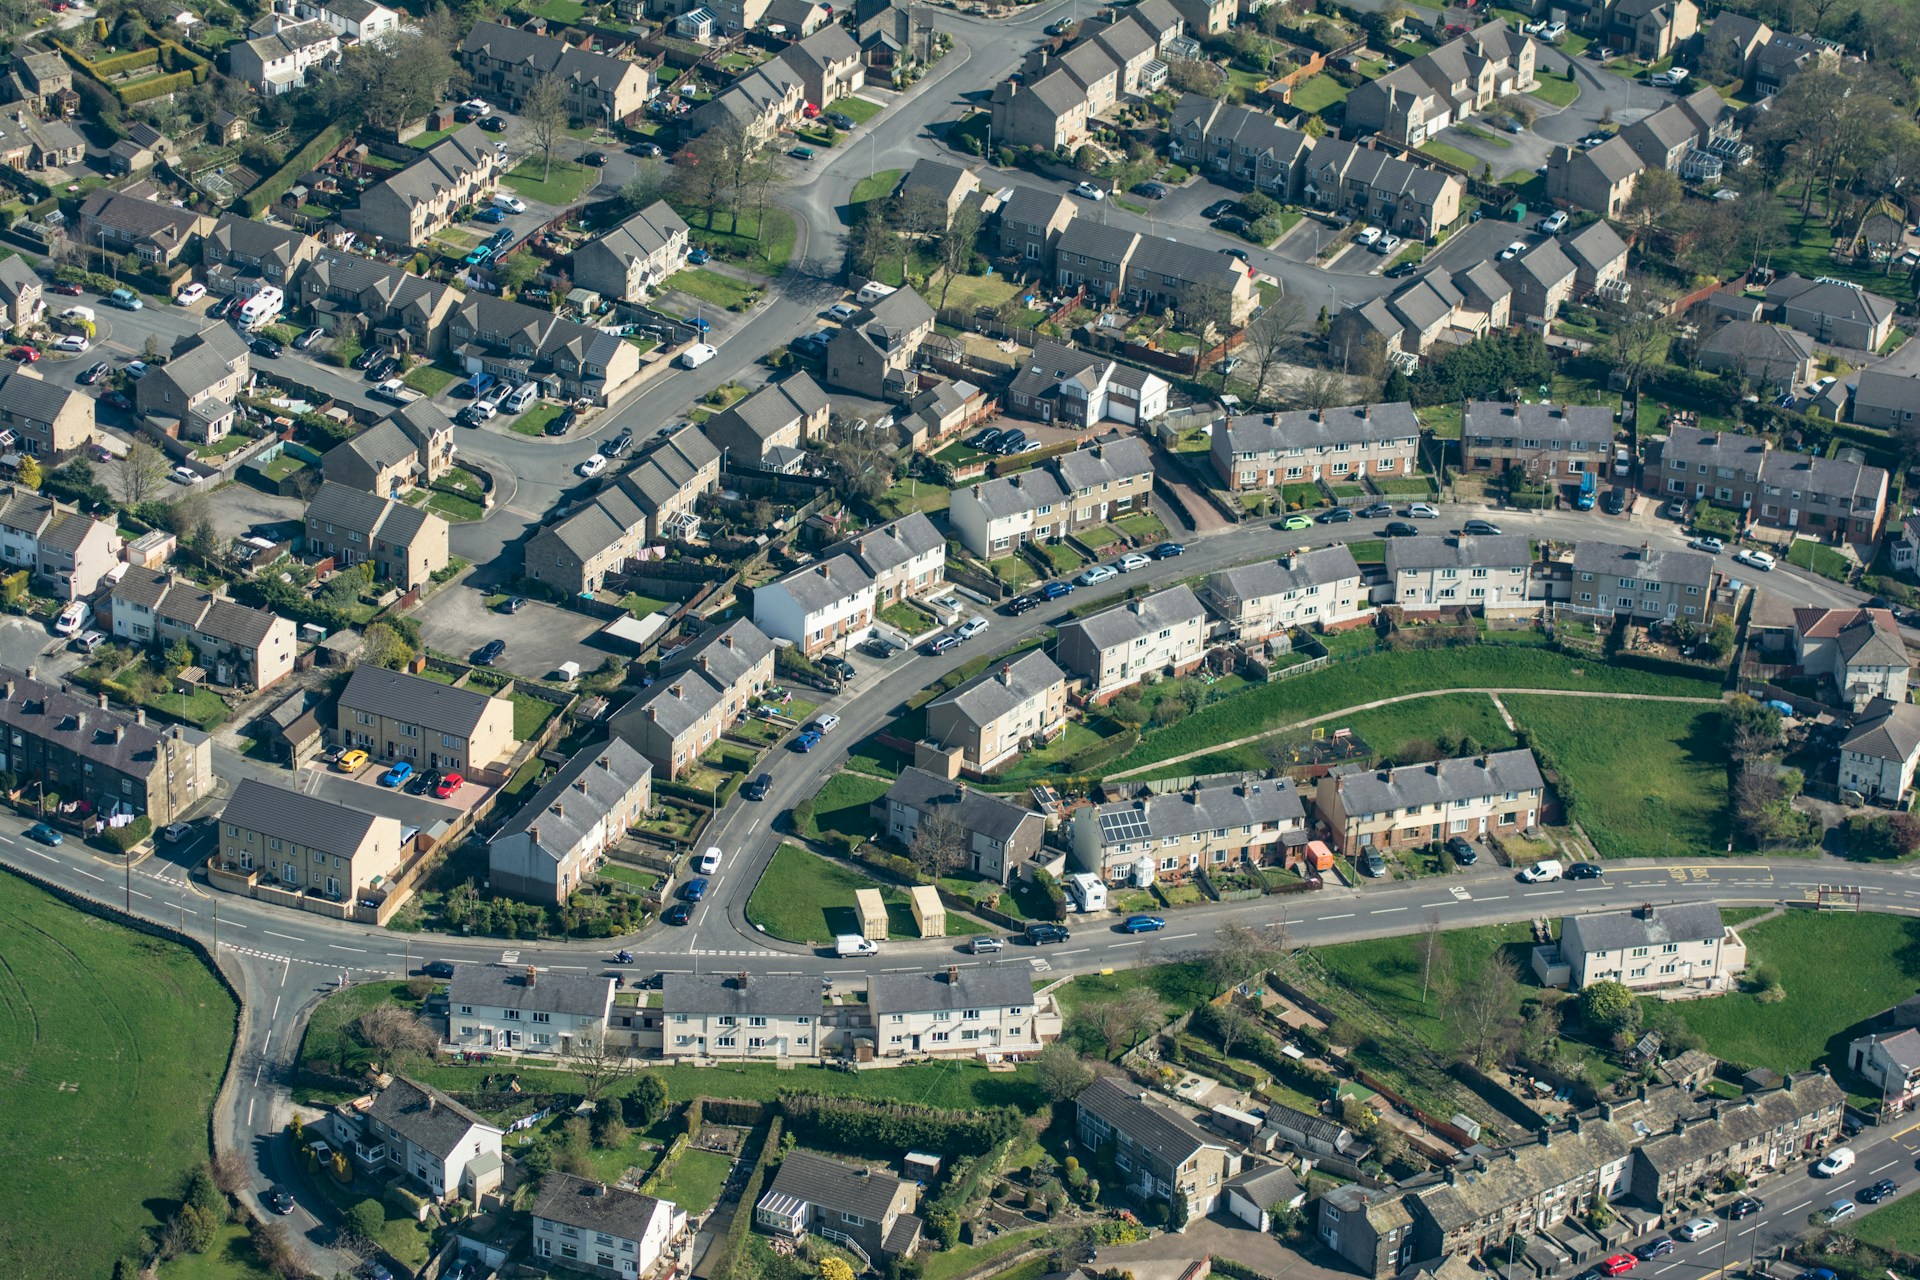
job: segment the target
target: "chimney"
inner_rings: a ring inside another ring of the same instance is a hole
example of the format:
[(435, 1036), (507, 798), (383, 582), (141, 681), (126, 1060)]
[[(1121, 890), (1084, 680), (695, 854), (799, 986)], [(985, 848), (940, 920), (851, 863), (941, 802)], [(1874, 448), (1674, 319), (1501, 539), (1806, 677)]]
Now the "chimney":
[(37, 666), (33, 665), (28, 665), (26, 669), (26, 675), (29, 680), (33, 680), (37, 679)]
[(535, 985), (537, 981), (537, 968), (532, 965), (527, 965), (525, 972), (525, 985), (531, 987)]
[(592, 1185), (591, 1194), (595, 1197), (605, 1197), (609, 1194), (609, 1190), (607, 1186), (604, 1182), (597, 1182)]
[(650, 723), (657, 721), (657, 708), (649, 705), (645, 710), (646, 717)]
[(1371, 411), (1371, 404), (1363, 405), (1362, 415), (1363, 421), (1370, 421)]
[(610, 756), (603, 755), (597, 759), (598, 766), (604, 771), (610, 771)]
[(819, 573), (823, 578), (830, 579), (830, 565), (823, 563), (818, 568)]
[(16, 682), (10, 678), (4, 682), (4, 694), (6, 700), (11, 701), (14, 696), (16, 689)]
[(1645, 920), (1651, 920), (1654, 916), (1654, 907), (1649, 903), (1643, 903), (1641, 906), (1635, 909), (1633, 914), (1638, 918)]
[(104, 711), (109, 709), (109, 699), (106, 693), (102, 692), (97, 694), (97, 704), (100, 710)]
[(749, 975), (747, 971), (743, 970), (736, 974), (736, 987), (743, 990), (747, 987), (749, 980)]
[(537, 823), (531, 823), (528, 828), (528, 832), (531, 843), (536, 846), (539, 846), (540, 840)]
[(1447, 1185), (1452, 1186), (1457, 1184), (1458, 1173), (1455, 1167), (1449, 1166), (1445, 1173), (1445, 1180)]
[(1550, 1148), (1554, 1131), (1549, 1127), (1541, 1131), (1539, 1137), (1539, 1145), (1543, 1148)]
[(1129, 611), (1137, 615), (1143, 613), (1142, 602), (1140, 598), (1135, 598), (1128, 601), (1126, 606)]
[(1674, 1135), (1685, 1135), (1688, 1123), (1686, 1117), (1676, 1117), (1673, 1128)]
[(1600, 1110), (1602, 1119), (1610, 1122), (1614, 1120), (1615, 1116), (1615, 1103), (1610, 1101), (1603, 1103)]
[(734, 635), (729, 631), (721, 636), (721, 643), (731, 651), (735, 646)]
[[(564, 820), (564, 811), (562, 803), (556, 802), (550, 806), (550, 810), (554, 815), (558, 819)], [(531, 985), (531, 976), (528, 981)]]
[(1183, 793), (1185, 801), (1191, 805), (1197, 804), (1197, 791), (1193, 790), (1189, 790)]
[(573, 784), (574, 789), (585, 795), (588, 790), (588, 784), (584, 777), (576, 778)]
[(123, 742), (125, 735), (126, 729), (124, 725), (116, 725), (113, 732), (114, 740), (116, 744)]
[(670, 687), (670, 695), (677, 700), (683, 700), (683, 686), (677, 683)]
[(958, 966), (951, 965), (946, 968), (945, 975), (945, 979), (948, 985), (952, 986), (958, 984), (960, 974)]
[(1000, 680), (1003, 685), (1010, 685), (1010, 664), (1003, 664), (1000, 671)]
[(434, 1113), (437, 1109), (437, 1098), (434, 1094), (429, 1093), (427, 1098), (428, 1110), (429, 1114)]
[(855, 547), (856, 556), (860, 557), (864, 557), (865, 553), (865, 538), (862, 537), (856, 540)]
[(1710, 1108), (1710, 1116), (1712, 1120), (1717, 1121), (1721, 1120), (1722, 1106), (1720, 1101), (1716, 1099), (1712, 1104)]
[(708, 654), (702, 653), (699, 657), (698, 661), (700, 669), (704, 672), (710, 671), (710, 660)]

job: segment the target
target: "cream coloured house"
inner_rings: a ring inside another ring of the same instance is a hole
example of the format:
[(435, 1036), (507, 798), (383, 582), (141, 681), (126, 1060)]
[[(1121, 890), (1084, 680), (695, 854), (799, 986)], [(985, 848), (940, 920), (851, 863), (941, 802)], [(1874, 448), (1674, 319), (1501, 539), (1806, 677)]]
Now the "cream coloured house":
[(1490, 834), (1512, 835), (1538, 826), (1546, 786), (1530, 750), (1518, 749), (1483, 756), (1433, 761), (1394, 768), (1336, 770), (1318, 781), (1315, 806), (1337, 849), (1351, 857), (1368, 848), (1383, 850), (1418, 847), (1457, 836), (1473, 841)]
[(1258, 642), (1296, 627), (1335, 630), (1368, 617), (1371, 611), (1370, 593), (1350, 552), (1344, 545), (1290, 554), (1280, 559), (1216, 571), (1210, 575), (1202, 593), (1206, 603), (1230, 625), (1238, 642)]
[(1559, 951), (1570, 970), (1570, 988), (1576, 991), (1598, 981), (1615, 981), (1636, 990), (1684, 984), (1719, 986), (1746, 967), (1746, 947), (1735, 930), (1722, 922), (1718, 906), (1698, 902), (1563, 917)]
[(458, 964), (448, 987), (448, 1044), (464, 1048), (531, 1054), (565, 1054), (571, 1049), (601, 1044), (607, 1032), (607, 1021), (615, 992), (611, 977), (540, 970), (533, 966)]
[(884, 1058), (926, 1054), (994, 1058), (1008, 1054), (1035, 1054), (1060, 1033), (1062, 1016), (1052, 997), (1035, 994), (1029, 975), (1012, 967), (953, 967), (938, 972), (884, 973), (869, 977), (867, 1007), (871, 1014), (875, 1055)]

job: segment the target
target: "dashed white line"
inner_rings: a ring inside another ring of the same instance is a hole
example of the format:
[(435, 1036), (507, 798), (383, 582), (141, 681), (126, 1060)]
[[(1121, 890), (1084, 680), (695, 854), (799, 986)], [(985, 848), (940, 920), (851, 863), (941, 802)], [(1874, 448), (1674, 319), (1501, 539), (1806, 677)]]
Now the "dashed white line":
[(1117, 950), (1118, 948), (1139, 946), (1143, 944), (1144, 939), (1137, 939), (1132, 941), (1116, 942), (1110, 945)]
[(60, 860), (37, 849), (28, 849), (29, 852), (46, 860), (52, 862), (57, 862)]
[(275, 1004), (269, 1020), (277, 1019), (278, 1012), (280, 1007), (281, 997), (276, 996)]
[(1400, 907), (1377, 909), (1371, 911), (1370, 914), (1387, 914), (1406, 911), (1410, 909), (1404, 905)]
[(573, 971), (584, 972), (588, 971), (589, 966), (563, 965), (551, 965), (547, 967), (554, 971)]
[(139, 890), (131, 890), (132, 895), (144, 899), (151, 900), (151, 896)]
[(1054, 954), (1061, 956), (1085, 953), (1091, 949), (1084, 947), (1070, 950), (1064, 950)]
[(1653, 1274), (1660, 1275), (1672, 1269), (1680, 1264), (1676, 1262), (1656, 1270)]
[(77, 867), (73, 869), (80, 874), (97, 882), (104, 883), (104, 878), (85, 869)]
[(1810, 1199), (1787, 1209), (1783, 1211), (1788, 1214), (1793, 1213), (1810, 1205), (1813, 1201)]
[(1198, 936), (1197, 931), (1173, 935), (1169, 935), (1161, 941), (1169, 941), (1193, 938)]
[(1529, 897), (1538, 896), (1551, 896), (1563, 891), (1559, 889), (1548, 890), (1530, 891), (1524, 893), (1523, 896)]
[(1576, 888), (1574, 892), (1598, 892), (1604, 891), (1611, 886), (1589, 886)]
[(1344, 914), (1323, 916), (1316, 919), (1318, 921), (1327, 921), (1354, 918), (1354, 913), (1346, 913)]
[(1869, 1174), (1877, 1174), (1895, 1166), (1900, 1161), (1890, 1161), (1872, 1170), (1868, 1171)]
[(366, 954), (366, 950), (362, 948), (344, 946), (339, 944), (328, 944), (330, 949)]
[(288, 935), (271, 930), (263, 930), (263, 932), (269, 936), (291, 941), (304, 941), (298, 936)]

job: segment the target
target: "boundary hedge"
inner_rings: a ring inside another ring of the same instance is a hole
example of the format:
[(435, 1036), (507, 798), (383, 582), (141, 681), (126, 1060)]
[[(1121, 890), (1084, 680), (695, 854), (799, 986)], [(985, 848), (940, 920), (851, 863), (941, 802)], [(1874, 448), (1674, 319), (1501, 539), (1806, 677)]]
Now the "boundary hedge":
[[(205, 58), (174, 41), (164, 40), (155, 46), (90, 62), (74, 48), (56, 39), (53, 45), (76, 69), (115, 97), (122, 106), (131, 106), (175, 93), (196, 83), (204, 83), (212, 74), (212, 66)], [(110, 77), (158, 65), (167, 73), (124, 85), (112, 83)], [(184, 64), (185, 70), (173, 70)]]
[(269, 208), (290, 189), (301, 175), (317, 167), (322, 158), (332, 152), (352, 131), (348, 124), (335, 122), (290, 155), (280, 168), (255, 188), (235, 202), (235, 206), (245, 217), (254, 218)]

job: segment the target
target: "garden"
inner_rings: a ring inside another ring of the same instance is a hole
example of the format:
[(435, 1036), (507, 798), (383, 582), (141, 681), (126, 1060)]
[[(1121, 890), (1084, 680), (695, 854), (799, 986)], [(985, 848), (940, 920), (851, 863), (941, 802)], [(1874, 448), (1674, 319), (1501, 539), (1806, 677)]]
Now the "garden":
[[(878, 888), (886, 905), (890, 938), (909, 939), (920, 937), (905, 889), (880, 883), (860, 871), (783, 842), (761, 877), (747, 903), (748, 922), (777, 938), (821, 947), (839, 935), (862, 934), (854, 904), (856, 890)], [(947, 914), (947, 930), (950, 936), (986, 932), (986, 926), (950, 910)]]

